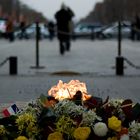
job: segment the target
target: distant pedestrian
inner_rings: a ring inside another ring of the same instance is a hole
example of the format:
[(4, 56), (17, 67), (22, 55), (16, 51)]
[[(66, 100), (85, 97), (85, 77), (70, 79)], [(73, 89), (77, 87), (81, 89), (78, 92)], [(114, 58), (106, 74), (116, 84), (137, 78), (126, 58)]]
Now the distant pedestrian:
[(6, 25), (6, 34), (7, 40), (8, 38), (10, 42), (13, 42), (14, 40), (14, 32), (13, 34), (14, 30), (14, 26), (12, 18), (9, 17), (7, 20)]
[(140, 18), (137, 14), (136, 16), (136, 28), (137, 40), (140, 40)]
[(71, 34), (70, 36), (71, 30), (71, 23), (73, 16), (74, 18), (74, 14), (73, 12), (70, 8), (66, 7), (64, 3), (61, 5), (61, 9), (60, 10), (56, 12), (55, 17), (57, 24), (57, 35), (60, 45), (60, 54), (63, 55), (66, 49), (68, 52), (70, 49), (70, 40)]
[(24, 20), (23, 19), (20, 23), (20, 28), (21, 32), (19, 38), (22, 39), (28, 39), (28, 36), (26, 32), (26, 21)]
[(140, 40), (140, 17), (137, 15), (136, 14), (135, 19), (131, 24), (131, 39), (134, 40)]
[(55, 33), (55, 25), (53, 21), (49, 21), (48, 23), (48, 27), (49, 35), (50, 40), (53, 40)]
[(136, 34), (136, 26), (134, 22), (132, 22), (131, 25), (131, 36), (130, 36), (133, 41), (135, 40)]

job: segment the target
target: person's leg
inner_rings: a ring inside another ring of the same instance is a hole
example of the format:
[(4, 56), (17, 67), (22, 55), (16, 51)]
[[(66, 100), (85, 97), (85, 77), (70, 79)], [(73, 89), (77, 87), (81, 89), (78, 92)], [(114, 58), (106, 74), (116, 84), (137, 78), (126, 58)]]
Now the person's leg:
[(134, 40), (135, 38), (135, 31), (133, 29), (131, 32), (131, 40), (135, 41)]
[(9, 35), (9, 41), (12, 42), (14, 41), (14, 36), (13, 32), (10, 32)]
[(49, 38), (52, 42), (54, 36), (52, 31), (50, 31), (50, 35)]
[(19, 37), (21, 39), (25, 38), (24, 37), (24, 33), (22, 29)]
[(66, 50), (69, 51), (70, 51), (70, 47), (71, 43), (70, 45), (70, 40), (67, 40), (66, 43)]
[(138, 34), (137, 40), (140, 40), (140, 31), (139, 30), (137, 34)]
[(60, 54), (63, 55), (65, 50), (64, 42), (61, 40), (59, 40), (60, 46)]

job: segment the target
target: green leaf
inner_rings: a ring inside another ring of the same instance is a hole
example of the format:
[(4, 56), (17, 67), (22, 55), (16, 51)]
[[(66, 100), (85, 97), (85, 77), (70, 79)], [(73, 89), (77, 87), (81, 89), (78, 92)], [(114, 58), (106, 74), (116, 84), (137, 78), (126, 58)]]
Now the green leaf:
[(0, 120), (0, 124), (2, 125), (6, 125), (6, 126), (10, 124), (13, 125), (11, 124), (15, 124), (15, 119), (16, 121), (17, 116), (11, 115), (13, 116), (2, 118)]
[(39, 119), (39, 123), (42, 127), (43, 124), (44, 126), (46, 122), (55, 122), (56, 117), (51, 109), (47, 108), (43, 108), (43, 109), (40, 115)]
[(140, 104), (138, 103), (136, 104), (135, 105), (132, 109), (133, 115), (133, 116), (135, 120), (139, 118), (140, 116)]
[(40, 100), (41, 104), (46, 104), (44, 103), (48, 100), (47, 97), (43, 94), (40, 95)]

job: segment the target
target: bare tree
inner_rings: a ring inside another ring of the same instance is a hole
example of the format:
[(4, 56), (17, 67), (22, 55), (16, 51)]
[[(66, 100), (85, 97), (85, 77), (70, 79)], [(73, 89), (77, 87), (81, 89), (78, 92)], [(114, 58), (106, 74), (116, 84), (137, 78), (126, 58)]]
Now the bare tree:
[(3, 16), (7, 15), (12, 16), (17, 20), (19, 20), (19, 18), (21, 14), (25, 16), (28, 21), (33, 22), (35, 21), (36, 17), (39, 17), (37, 18), (41, 20), (39, 21), (46, 21), (46, 19), (43, 15), (42, 13), (38, 12), (24, 4), (23, 4), (18, 0), (0, 0), (0, 6), (2, 10), (1, 13), (3, 13)]
[(85, 22), (92, 21), (96, 22), (99, 21), (97, 22), (107, 23), (114, 22), (120, 20), (129, 20), (131, 21), (134, 17), (136, 14), (140, 15), (140, 0), (105, 0), (101, 3), (97, 3), (93, 10), (91, 11), (87, 17), (82, 20), (83, 21), (87, 21)]

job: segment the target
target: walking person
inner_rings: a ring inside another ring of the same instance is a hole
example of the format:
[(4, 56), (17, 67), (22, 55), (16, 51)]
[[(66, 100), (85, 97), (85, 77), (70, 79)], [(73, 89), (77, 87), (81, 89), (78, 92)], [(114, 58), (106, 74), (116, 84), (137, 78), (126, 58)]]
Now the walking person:
[(53, 21), (49, 21), (48, 24), (49, 37), (50, 40), (53, 40), (55, 33), (55, 23), (54, 25)]
[(74, 18), (74, 14), (73, 12), (70, 8), (66, 7), (64, 3), (61, 5), (61, 9), (60, 10), (56, 12), (55, 16), (57, 28), (57, 36), (59, 41), (60, 49), (60, 53), (62, 56), (65, 52), (65, 50), (68, 51), (70, 51), (70, 39), (71, 35), (70, 34), (71, 30), (70, 26), (71, 28), (71, 23), (73, 16)]
[(137, 40), (140, 40), (140, 19), (139, 15), (136, 15), (136, 28)]
[(6, 34), (7, 40), (8, 38), (10, 42), (13, 42), (14, 40), (14, 35), (13, 31), (14, 33), (14, 28), (13, 21), (11, 17), (9, 17), (6, 23)]
[(20, 37), (18, 38), (23, 39), (28, 39), (28, 36), (26, 32), (26, 22), (27, 21), (24, 20), (20, 21), (20, 31), (21, 29)]
[(133, 21), (131, 24), (131, 29), (130, 36), (131, 40), (135, 41), (133, 40), (135, 40), (136, 32), (136, 25)]
[(135, 18), (136, 19), (132, 22), (131, 27), (131, 38), (133, 41), (136, 40), (140, 40), (140, 19), (139, 15), (136, 15)]

